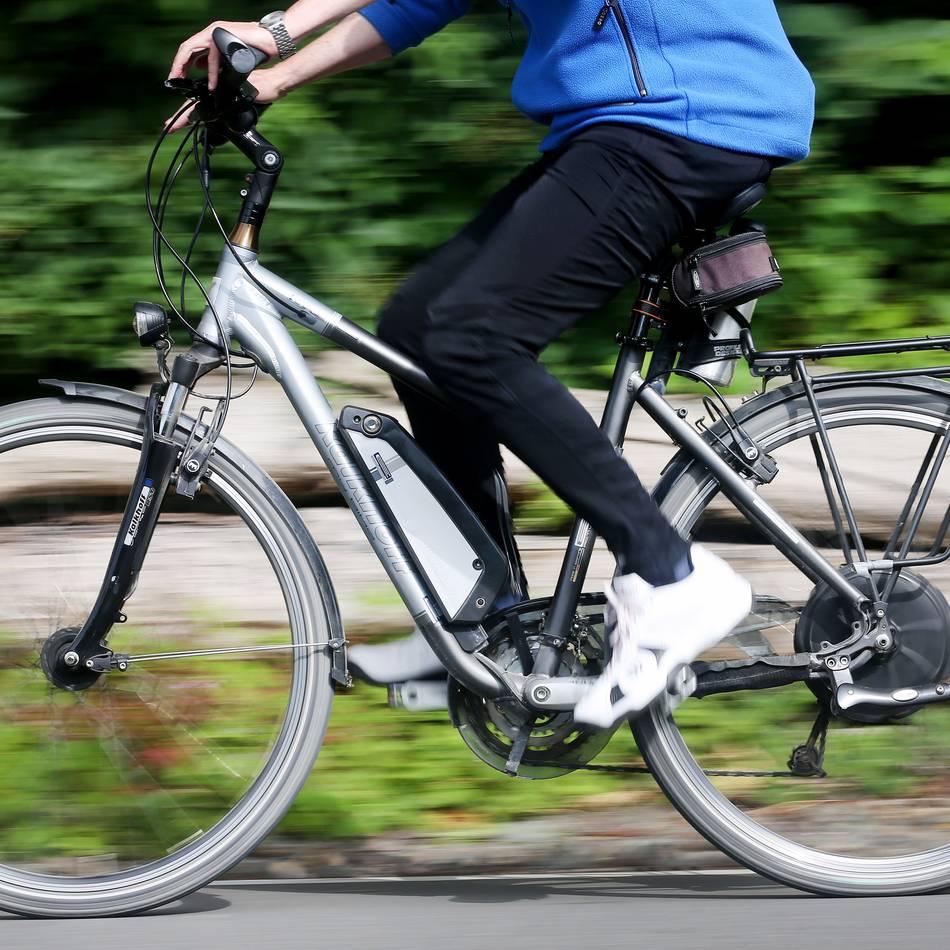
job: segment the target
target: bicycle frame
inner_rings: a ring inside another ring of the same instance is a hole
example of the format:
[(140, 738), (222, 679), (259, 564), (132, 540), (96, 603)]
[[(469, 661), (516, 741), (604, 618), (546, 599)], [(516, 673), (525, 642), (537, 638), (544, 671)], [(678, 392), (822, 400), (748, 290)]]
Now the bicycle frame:
[[(433, 398), (440, 398), (436, 387), (421, 368), (370, 333), (261, 265), (255, 251), (244, 247), (225, 248), (213, 285), (212, 300), (227, 338), (236, 340), (282, 387), (408, 610), (452, 676), (479, 695), (495, 698), (511, 690), (511, 681), (486, 659), (461, 648), (458, 637), (479, 643), (475, 631), (448, 630), (432, 605), (431, 593), (399, 542), (396, 531), (374, 499), (337, 428), (337, 417), (281, 318), (288, 319), (331, 340)], [(832, 566), (731, 468), (690, 425), (683, 421), (661, 395), (659, 386), (645, 385), (640, 373), (649, 344), (645, 336), (649, 320), (642, 316), (635, 320), (632, 334), (623, 338), (619, 359), (601, 423), (608, 437), (620, 448), (633, 406), (638, 403), (674, 441), (709, 468), (730, 500), (771, 539), (778, 549), (813, 579), (826, 582), (852, 606), (857, 619), (867, 607), (867, 598)], [(587, 524), (577, 521), (545, 628), (556, 637), (567, 630), (576, 609), (595, 540)], [(159, 431), (169, 431), (170, 415), (179, 410), (188, 391), (185, 384), (172, 382), (165, 399)], [(537, 658), (534, 675), (552, 675), (560, 652), (554, 646), (544, 646)], [(197, 330), (207, 339), (218, 341), (217, 324), (208, 308)], [(655, 350), (652, 367), (671, 361), (672, 340)]]
[[(258, 260), (257, 239), (283, 161), (278, 151), (254, 131), (226, 134), (257, 166), (238, 223), (223, 252), (198, 332), (203, 338), (226, 347), (235, 339), (249, 356), (279, 382), (412, 617), (451, 676), (474, 693), (485, 698), (512, 696), (542, 707), (570, 708), (574, 702), (568, 693), (586, 688), (586, 680), (565, 681), (557, 699), (542, 704), (534, 693), (538, 678), (553, 678), (580, 599), (595, 540), (590, 527), (579, 518), (574, 526), (545, 624), (546, 637), (530, 675), (506, 673), (475, 650), (486, 640), (482, 626), (449, 627), (434, 605), (434, 599), (338, 431), (336, 415), (283, 321), (288, 319), (336, 343), (435, 400), (442, 399), (437, 388), (420, 366), (347, 318), (263, 267)], [(663, 329), (656, 345), (647, 337), (651, 329), (664, 326), (658, 304), (662, 281), (644, 277), (628, 335), (620, 334), (620, 353), (600, 425), (619, 452), (634, 404), (641, 406), (673, 442), (711, 471), (724, 495), (796, 566), (815, 582), (824, 582), (849, 606), (853, 621), (850, 635), (817, 658), (834, 671), (832, 652), (866, 644), (874, 624), (871, 601), (802, 536), (662, 397), (666, 381), (675, 361), (678, 343), (670, 328)], [(197, 378), (223, 361), (209, 346), (199, 343), (177, 359), (158, 419), (151, 418), (155, 436), (146, 442), (164, 451), (158, 466), (142, 462), (110, 564), (97, 604), (75, 639), (70, 656), (105, 673), (109, 657), (95, 656), (132, 588), (160, 508), (162, 489), (153, 500), (152, 487), (166, 485), (176, 458), (169, 445), (183, 407)], [(773, 376), (797, 372), (807, 396), (812, 391), (801, 360), (815, 357), (811, 350), (768, 353)], [(950, 340), (884, 342), (894, 352), (896, 343), (922, 343), (920, 350), (950, 346)], [(192, 455), (180, 465), (193, 464), (192, 483), (200, 477), (201, 466)], [(757, 364), (750, 337), (742, 341), (754, 370)], [(652, 351), (649, 383), (641, 375), (647, 352)], [(834, 673), (838, 684), (851, 681), (847, 669)], [(159, 393), (155, 392), (149, 406), (154, 415)], [(205, 462), (211, 450), (207, 441), (203, 446)], [(833, 454), (828, 461), (837, 478)]]

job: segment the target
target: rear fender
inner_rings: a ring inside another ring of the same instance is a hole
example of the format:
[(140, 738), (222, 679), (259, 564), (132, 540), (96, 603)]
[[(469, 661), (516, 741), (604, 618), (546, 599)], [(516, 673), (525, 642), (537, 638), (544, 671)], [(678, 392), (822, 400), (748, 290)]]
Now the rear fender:
[[(930, 395), (937, 394), (946, 399), (950, 406), (950, 383), (933, 377), (921, 376), (908, 378), (876, 378), (872, 380), (856, 380), (837, 382), (832, 378), (824, 380), (820, 377), (814, 379), (814, 388), (820, 403), (822, 397), (852, 389), (871, 388), (878, 390), (885, 388), (902, 390)], [(791, 405), (805, 399), (801, 383), (793, 382), (753, 397), (733, 411), (739, 426), (753, 428), (751, 424), (756, 418), (784, 404)], [(652, 492), (655, 502), (661, 507), (677, 481), (691, 466), (698, 466), (702, 464), (684, 450), (680, 450), (666, 464)], [(718, 446), (716, 437), (728, 441), (729, 430), (724, 421), (721, 420), (701, 433), (704, 440), (714, 448)]]

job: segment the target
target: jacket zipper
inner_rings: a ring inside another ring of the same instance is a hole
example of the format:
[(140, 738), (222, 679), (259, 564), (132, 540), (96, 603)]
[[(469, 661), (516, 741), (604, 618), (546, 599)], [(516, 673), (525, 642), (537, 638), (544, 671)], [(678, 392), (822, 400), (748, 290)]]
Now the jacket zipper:
[(648, 92), (644, 82), (636, 52), (626, 18), (622, 10), (619, 0), (604, 0), (604, 5), (601, 9), (594, 23), (594, 30), (598, 32), (602, 30), (608, 17), (612, 11), (616, 19), (627, 49), (639, 95), (643, 97), (647, 96)]

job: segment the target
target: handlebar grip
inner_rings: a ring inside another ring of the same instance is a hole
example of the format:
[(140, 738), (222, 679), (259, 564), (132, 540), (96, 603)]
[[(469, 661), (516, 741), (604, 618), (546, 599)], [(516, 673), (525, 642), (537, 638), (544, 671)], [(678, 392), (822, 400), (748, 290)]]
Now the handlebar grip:
[(247, 45), (233, 34), (222, 28), (218, 27), (213, 31), (212, 38), (222, 55), (226, 65), (239, 77), (241, 81), (255, 69), (269, 58), (265, 52)]

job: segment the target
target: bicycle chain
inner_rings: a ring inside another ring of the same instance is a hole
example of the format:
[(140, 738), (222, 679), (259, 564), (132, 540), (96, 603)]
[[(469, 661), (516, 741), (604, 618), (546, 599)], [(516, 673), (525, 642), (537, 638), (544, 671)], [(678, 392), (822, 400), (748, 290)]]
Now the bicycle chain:
[[(711, 777), (755, 777), (813, 779), (827, 778), (827, 773), (822, 769), (823, 764), (827, 732), (832, 716), (829, 708), (823, 704), (819, 708), (815, 721), (806, 743), (795, 748), (792, 753), (788, 763), (789, 767), (787, 771), (702, 769), (705, 775)], [(575, 766), (577, 770), (611, 773), (636, 774), (652, 774), (652, 770), (645, 765), (612, 766), (589, 764)]]

